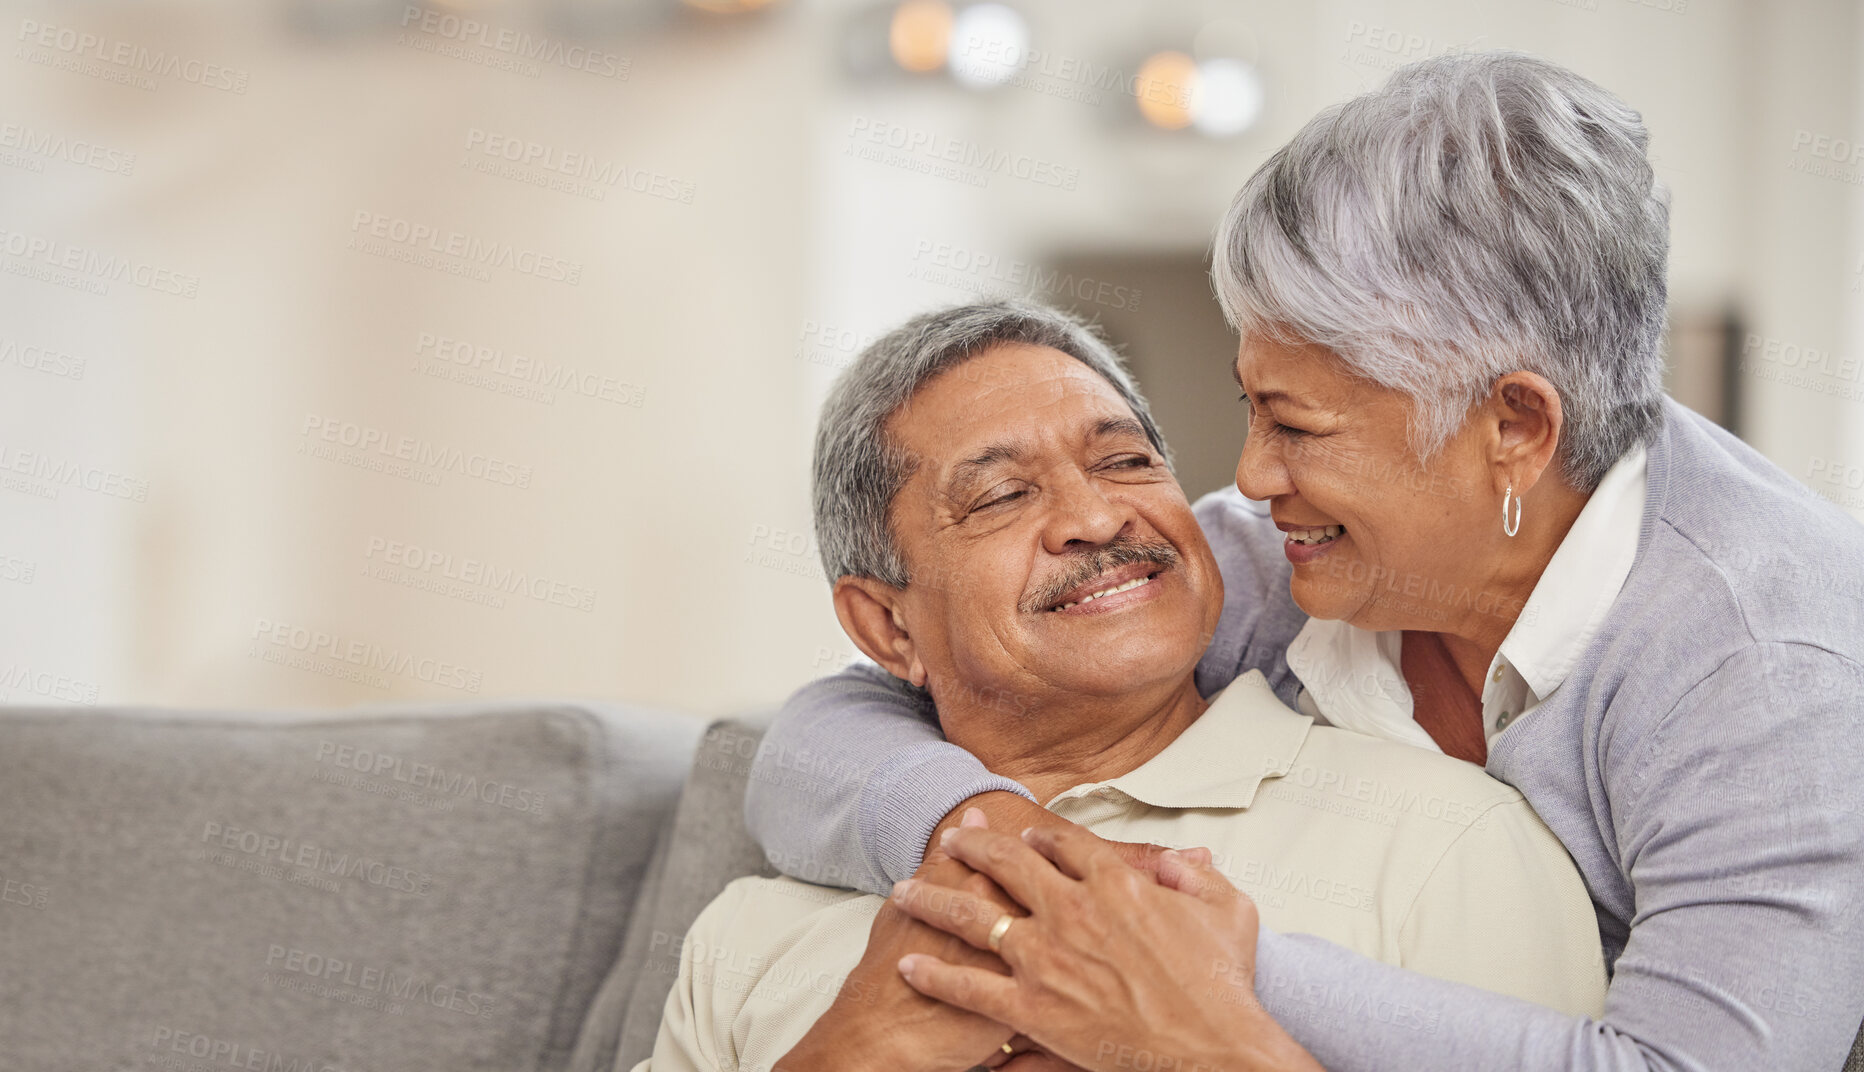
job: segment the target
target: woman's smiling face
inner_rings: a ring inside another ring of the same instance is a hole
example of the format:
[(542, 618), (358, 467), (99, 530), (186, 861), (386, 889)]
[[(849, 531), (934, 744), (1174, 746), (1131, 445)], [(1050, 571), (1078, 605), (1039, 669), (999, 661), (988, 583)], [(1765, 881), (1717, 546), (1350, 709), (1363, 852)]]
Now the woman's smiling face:
[(1292, 596), (1313, 617), (1342, 620), (1369, 630), (1450, 628), (1470, 606), (1494, 603), (1503, 569), (1500, 524), (1495, 512), (1500, 501), (1476, 421), (1459, 433), (1426, 465), (1420, 465), (1407, 439), (1412, 402), (1406, 394), (1350, 375), (1338, 358), (1325, 348), (1245, 339), (1233, 371), (1245, 394), (1249, 428), (1236, 473), (1236, 486), (1247, 497), (1268, 502), (1293, 567)]

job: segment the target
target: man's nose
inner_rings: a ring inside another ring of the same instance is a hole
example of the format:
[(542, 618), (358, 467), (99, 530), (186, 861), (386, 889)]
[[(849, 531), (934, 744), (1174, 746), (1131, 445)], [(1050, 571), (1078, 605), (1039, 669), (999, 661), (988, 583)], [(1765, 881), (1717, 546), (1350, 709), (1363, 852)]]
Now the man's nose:
[(1055, 555), (1078, 549), (1079, 544), (1101, 545), (1110, 542), (1134, 519), (1135, 511), (1121, 499), (1108, 497), (1099, 485), (1086, 474), (1077, 472), (1063, 480), (1056, 488), (1050, 518), (1044, 534), (1046, 549)]

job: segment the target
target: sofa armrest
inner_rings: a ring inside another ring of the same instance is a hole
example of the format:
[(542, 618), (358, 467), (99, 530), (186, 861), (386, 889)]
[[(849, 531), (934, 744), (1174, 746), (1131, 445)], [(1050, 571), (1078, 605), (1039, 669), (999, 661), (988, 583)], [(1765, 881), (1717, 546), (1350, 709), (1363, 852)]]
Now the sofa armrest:
[(663, 833), (621, 954), (594, 1004), (570, 1065), (572, 1072), (626, 1072), (652, 1052), (667, 997), (678, 974), (685, 934), (699, 914), (729, 882), (744, 875), (775, 873), (743, 824), (745, 790), (769, 716), (721, 721), (709, 726), (697, 750), (676, 810)]

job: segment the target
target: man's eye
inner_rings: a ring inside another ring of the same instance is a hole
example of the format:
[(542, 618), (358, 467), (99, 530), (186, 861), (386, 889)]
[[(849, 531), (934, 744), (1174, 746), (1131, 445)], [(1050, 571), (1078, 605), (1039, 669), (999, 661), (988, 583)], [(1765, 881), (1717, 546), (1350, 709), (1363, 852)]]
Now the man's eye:
[(1116, 459), (1109, 464), (1109, 468), (1148, 468), (1153, 464), (1150, 457), (1143, 455), (1129, 455)]
[(1312, 435), (1307, 431), (1280, 424), (1273, 424), (1270, 430), (1270, 434), (1282, 436), (1288, 438), (1297, 438)]
[(1019, 498), (1025, 493), (1021, 490), (1014, 490), (990, 497), (973, 508), (975, 510), (980, 510), (1008, 503)]

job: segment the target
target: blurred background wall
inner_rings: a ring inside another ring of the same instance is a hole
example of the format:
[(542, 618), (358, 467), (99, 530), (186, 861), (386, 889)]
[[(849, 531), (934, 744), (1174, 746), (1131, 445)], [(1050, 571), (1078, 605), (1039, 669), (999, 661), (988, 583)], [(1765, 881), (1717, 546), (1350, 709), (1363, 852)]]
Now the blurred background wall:
[(288, 706), (471, 696), (606, 696), (713, 713), (765, 705), (853, 656), (833, 617), (811, 534), (806, 480), (814, 418), (828, 385), (864, 343), (914, 311), (979, 295), (1032, 294), (1095, 318), (1125, 350), (1157, 405), (1193, 496), (1229, 482), (1242, 429), (1225, 366), (1234, 351), (1204, 275), (1211, 229), (1242, 180), (1313, 113), (1411, 60), (1461, 48), (1520, 47), (1576, 68), (1642, 110), (1673, 205), (1671, 385), (1813, 488), (1864, 518), (1864, 213), (1864, 18), (1843, 0), (1010, 1), (1007, 6), (831, 0), (513, 0), (428, 5), (351, 0), (142, 3), (8, 3), (0, 23), (0, 701)]

